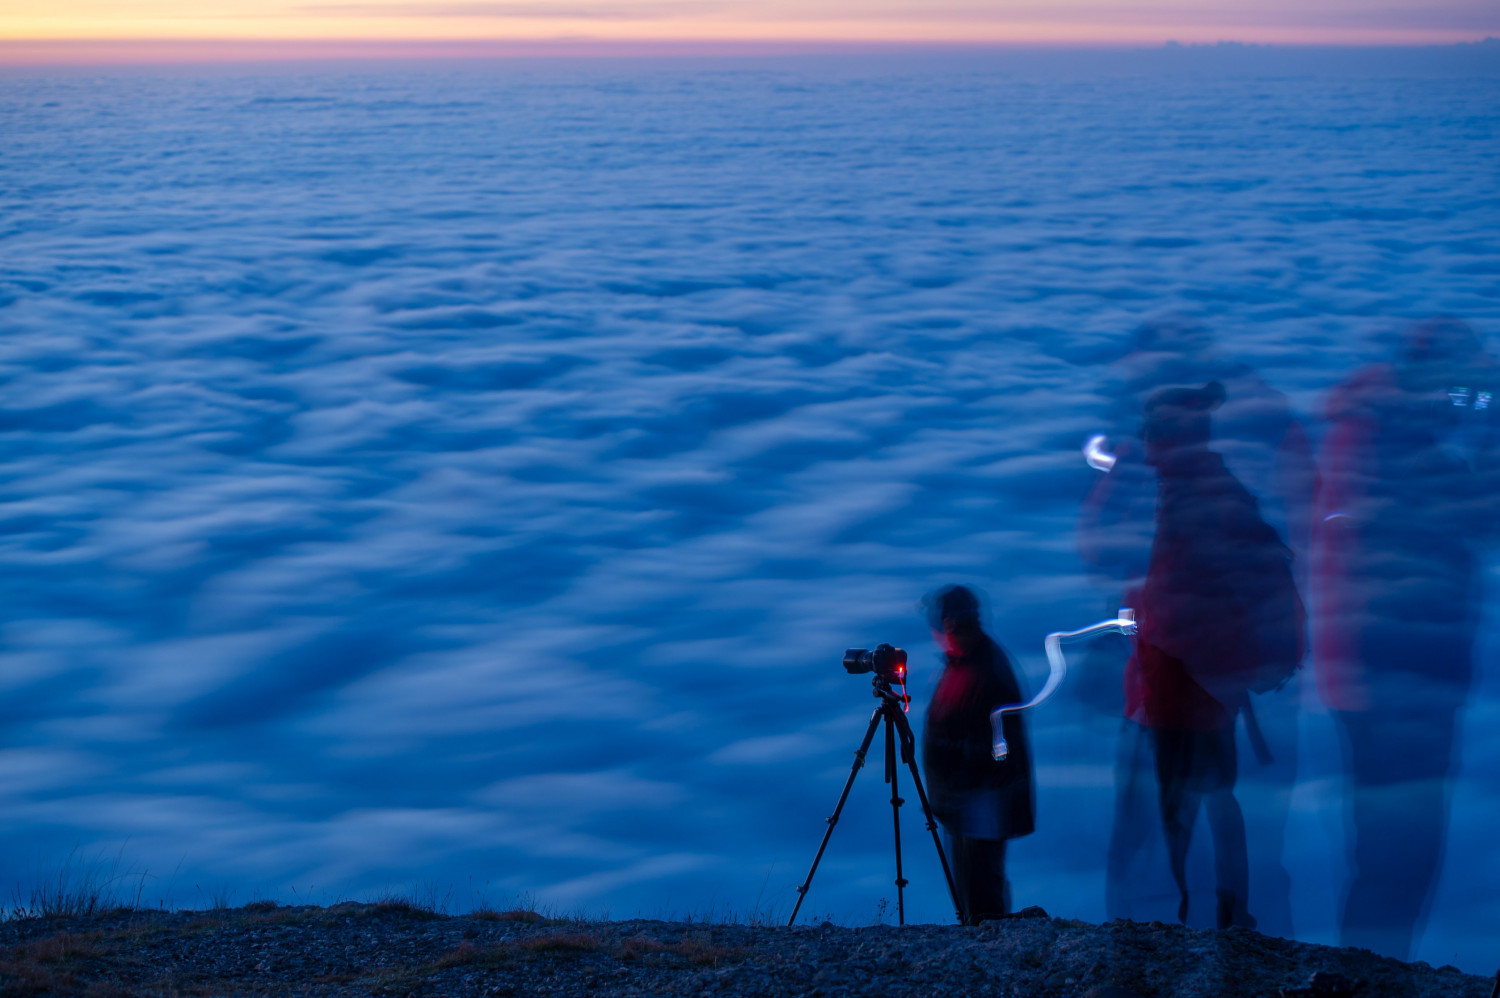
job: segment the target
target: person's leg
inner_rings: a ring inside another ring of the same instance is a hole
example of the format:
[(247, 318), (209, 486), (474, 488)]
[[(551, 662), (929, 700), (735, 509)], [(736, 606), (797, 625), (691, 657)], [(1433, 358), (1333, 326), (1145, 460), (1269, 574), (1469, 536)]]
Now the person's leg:
[(973, 907), (969, 914), (971, 923), (976, 924), (986, 919), (996, 919), (1008, 913), (1007, 883), (1005, 875), (1006, 840), (976, 840), (968, 841), (970, 866), (972, 877), (970, 895)]
[(1233, 724), (1218, 731), (1194, 733), (1192, 784), (1206, 797), (1206, 811), (1214, 849), (1215, 881), (1217, 900), (1217, 927), (1223, 929), (1232, 926), (1255, 927), (1256, 923), (1248, 912), (1249, 872), (1245, 821), (1235, 793), (1238, 765), (1235, 728)]
[(949, 828), (943, 827), (943, 837), (958, 898), (958, 902), (962, 911), (964, 924), (974, 924), (972, 917), (974, 910), (973, 874), (969, 841)]
[(1114, 808), (1107, 857), (1105, 884), (1105, 906), (1107, 919), (1129, 918), (1132, 914), (1131, 898), (1136, 892), (1130, 878), (1144, 847), (1155, 831), (1159, 808), (1150, 734), (1142, 725), (1127, 719), (1123, 723), (1118, 740), (1115, 764)]
[(1242, 812), (1232, 790), (1217, 790), (1207, 797), (1206, 812), (1214, 845), (1216, 888), (1218, 903), (1217, 923), (1220, 930), (1235, 925), (1253, 929), (1257, 923), (1248, 910), (1249, 886), (1249, 872), (1247, 856), (1246, 830)]
[(1248, 847), (1250, 878), (1255, 890), (1255, 908), (1259, 931), (1292, 939), (1295, 935), (1291, 898), (1291, 879), (1284, 862), (1287, 823), (1298, 774), (1299, 679), (1295, 678), (1280, 690), (1252, 697), (1257, 720), (1272, 758), (1265, 764), (1250, 751), (1247, 739), (1240, 742), (1238, 779), (1234, 793), (1243, 810)]
[(1179, 890), (1178, 921), (1186, 923), (1189, 905), (1186, 870), (1186, 861), (1202, 797), (1192, 782), (1193, 750), (1191, 733), (1155, 729), (1153, 735), (1160, 810), (1172, 874)]
[(1400, 959), (1409, 959), (1441, 864), (1446, 839), (1449, 805), (1448, 777), (1452, 759), (1456, 716), (1452, 710), (1424, 710), (1420, 698), (1414, 698), (1406, 711), (1337, 712), (1347, 758), (1348, 830), (1350, 876), (1341, 919), (1341, 945), (1365, 948)]

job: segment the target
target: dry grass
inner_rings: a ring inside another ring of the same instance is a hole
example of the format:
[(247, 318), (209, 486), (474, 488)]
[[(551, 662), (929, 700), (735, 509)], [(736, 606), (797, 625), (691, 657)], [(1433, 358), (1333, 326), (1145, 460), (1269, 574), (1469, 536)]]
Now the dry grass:
[(561, 954), (577, 954), (602, 950), (604, 944), (595, 934), (574, 932), (556, 932), (532, 937), (514, 944), (519, 948), (534, 953)]
[(65, 931), (51, 936), (29, 941), (15, 948), (27, 957), (41, 963), (57, 963), (73, 960), (99, 959), (104, 955), (97, 945), (97, 936), (93, 934), (81, 935)]
[(492, 965), (501, 963), (513, 956), (513, 952), (510, 947), (502, 946), (479, 947), (465, 941), (429, 965), (429, 969), (436, 970), (448, 969), (455, 967)]
[(507, 941), (492, 945), (481, 946), (465, 941), (427, 966), (429, 971), (464, 966), (494, 966), (529, 956), (574, 957), (602, 951), (605, 945), (596, 935), (576, 932), (552, 932), (519, 940)]
[(533, 910), (519, 908), (503, 911), (497, 911), (490, 909), (481, 909), (468, 913), (467, 918), (483, 921), (502, 922), (514, 922), (530, 924), (556, 924), (558, 920), (550, 918)]
[(138, 909), (146, 878), (146, 874), (124, 864), (123, 851), (110, 860), (102, 856), (92, 860), (80, 857), (76, 848), (53, 872), (36, 878), (27, 892), (23, 892), (19, 884), (13, 889), (11, 906), (3, 912), (6, 918), (24, 919), (85, 916)]
[(43, 995), (94, 995), (99, 989), (79, 980), (78, 973), (87, 963), (101, 959), (104, 955), (94, 936), (63, 932), (16, 945), (0, 958), (0, 977), (4, 995), (20, 998)]
[(520, 939), (509, 940), (492, 945), (477, 945), (467, 940), (429, 965), (432, 971), (464, 966), (492, 966), (530, 957), (576, 958), (583, 955), (608, 951), (609, 956), (622, 962), (652, 963), (669, 966), (717, 966), (742, 959), (745, 955), (741, 950), (716, 943), (710, 933), (703, 932), (668, 941), (644, 935), (636, 935), (609, 946), (595, 933), (572, 931), (555, 931)]
[(417, 903), (410, 899), (401, 897), (387, 897), (375, 901), (367, 910), (374, 914), (421, 920), (440, 920), (447, 917), (430, 907)]
[(695, 965), (716, 967), (722, 962), (737, 960), (743, 957), (742, 950), (717, 944), (709, 933), (696, 933), (687, 937), (669, 942), (641, 935), (630, 937), (617, 944), (613, 955), (623, 962), (647, 961), (654, 958), (670, 963), (683, 962)]

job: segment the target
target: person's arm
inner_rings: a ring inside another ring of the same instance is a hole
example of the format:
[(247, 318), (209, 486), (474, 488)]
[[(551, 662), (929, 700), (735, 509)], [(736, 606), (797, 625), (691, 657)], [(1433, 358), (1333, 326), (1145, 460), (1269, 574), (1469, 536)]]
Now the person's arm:
[(1318, 617), (1313, 632), (1312, 664), (1321, 698), (1330, 707), (1341, 710), (1359, 710), (1368, 705), (1369, 695), (1357, 648), (1357, 629), (1361, 620), (1363, 599), (1357, 588), (1370, 584), (1353, 569), (1359, 541), (1358, 528), (1365, 516), (1373, 470), (1370, 466), (1375, 426), (1370, 415), (1354, 404), (1350, 386), (1337, 389), (1329, 403), (1329, 427), (1323, 443), (1316, 495), (1309, 602)]
[(1136, 578), (1143, 574), (1151, 545), (1156, 497), (1155, 475), (1142, 459), (1141, 447), (1137, 441), (1126, 440), (1116, 445), (1114, 466), (1107, 472), (1100, 474), (1082, 506), (1079, 524), (1079, 550), (1084, 562), (1117, 577)]
[(1287, 535), (1284, 539), (1294, 555), (1293, 572), (1301, 592), (1306, 594), (1310, 576), (1311, 548), (1318, 488), (1318, 470), (1313, 456), (1311, 443), (1299, 422), (1291, 420), (1276, 453), (1275, 481), (1285, 514)]

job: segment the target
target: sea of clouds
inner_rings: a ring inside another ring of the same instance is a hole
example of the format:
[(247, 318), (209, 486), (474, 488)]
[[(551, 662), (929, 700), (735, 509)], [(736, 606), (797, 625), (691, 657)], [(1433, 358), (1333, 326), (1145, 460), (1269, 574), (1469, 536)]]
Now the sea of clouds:
[[(988, 593), (991, 627), (1036, 684), (1043, 634), (1098, 620), (1111, 596), (1078, 558), (1076, 518), (1093, 476), (1077, 447), (1103, 420), (1102, 373), (1143, 318), (1191, 314), (1313, 420), (1328, 388), (1384, 351), (1406, 319), (1448, 312), (1500, 333), (1500, 76), (1303, 60), (1191, 62), (948, 53), (917, 56), (44, 70), (0, 74), (0, 882), (25, 885), (65, 862), (123, 862), (147, 904), (315, 900), (427, 890), (459, 908), (518, 897), (615, 916), (788, 912), (872, 707), (867, 683), (839, 668), (843, 648), (887, 640), (910, 649), (919, 709), (938, 666), (917, 602), (938, 583), (968, 581)], [(1016, 903), (1098, 920), (1118, 720), (1068, 690), (1034, 718), (1041, 831), (1011, 850)], [(1500, 669), (1488, 642), (1465, 728), (1447, 867), (1419, 957), (1486, 973), (1500, 856)], [(1305, 684), (1302, 768), (1286, 862), (1297, 878), (1298, 935), (1331, 942), (1344, 860), (1333, 728)], [(894, 897), (888, 797), (875, 766), (858, 783), (803, 911), (861, 923)], [(930, 841), (909, 804), (905, 831), (910, 919), (951, 917)]]

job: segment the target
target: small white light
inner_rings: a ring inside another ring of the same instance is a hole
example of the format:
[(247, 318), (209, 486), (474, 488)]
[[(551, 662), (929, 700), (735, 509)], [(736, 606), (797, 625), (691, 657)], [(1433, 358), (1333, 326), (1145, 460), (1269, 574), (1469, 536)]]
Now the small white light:
[(1109, 452), (1107, 448), (1108, 438), (1101, 434), (1090, 436), (1082, 448), (1086, 461), (1090, 467), (1098, 471), (1107, 473), (1113, 468), (1117, 460), (1115, 455)]

